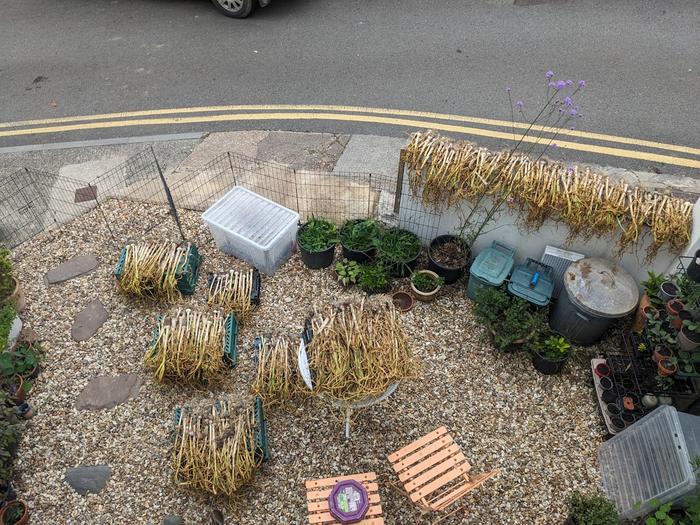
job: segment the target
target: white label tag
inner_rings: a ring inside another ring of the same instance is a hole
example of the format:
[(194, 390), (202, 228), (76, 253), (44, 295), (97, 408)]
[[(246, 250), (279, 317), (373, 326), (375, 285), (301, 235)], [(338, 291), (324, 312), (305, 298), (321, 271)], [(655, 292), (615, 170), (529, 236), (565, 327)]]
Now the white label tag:
[(298, 360), (299, 370), (303, 380), (309, 389), (313, 390), (312, 378), (311, 377), (311, 372), (308, 361), (308, 356), (306, 352), (305, 345), (303, 338), (300, 340), (300, 344), (298, 354)]

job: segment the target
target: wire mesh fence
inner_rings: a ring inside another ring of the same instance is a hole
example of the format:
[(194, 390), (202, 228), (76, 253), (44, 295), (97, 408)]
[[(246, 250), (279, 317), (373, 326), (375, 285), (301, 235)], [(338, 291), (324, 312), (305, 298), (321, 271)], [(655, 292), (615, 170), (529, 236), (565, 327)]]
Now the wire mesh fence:
[[(242, 186), (298, 213), (303, 222), (312, 216), (323, 217), (339, 225), (348, 219), (374, 218), (390, 226), (399, 226), (418, 234), (426, 243), (437, 234), (440, 216), (425, 209), (418, 199), (411, 196), (401, 167), (396, 175), (364, 173), (344, 173), (294, 169), (271, 161), (265, 161), (227, 152), (221, 154), (196, 171), (176, 173), (164, 177), (154, 152), (150, 147), (110, 170), (88, 181), (73, 179), (25, 168), (0, 181), (0, 243), (13, 247), (39, 234), (93, 210), (100, 219), (100, 229), (110, 235), (117, 247), (136, 239), (167, 221), (172, 221), (184, 238), (188, 235), (180, 227), (178, 210), (204, 211), (236, 186)], [(131, 220), (132, 206), (149, 206), (148, 214), (138, 221)]]

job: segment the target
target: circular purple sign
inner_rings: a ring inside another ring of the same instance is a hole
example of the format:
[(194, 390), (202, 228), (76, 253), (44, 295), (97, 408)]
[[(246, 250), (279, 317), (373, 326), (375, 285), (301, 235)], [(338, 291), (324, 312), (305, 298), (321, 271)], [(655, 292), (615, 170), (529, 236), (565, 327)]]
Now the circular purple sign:
[(329, 509), (332, 516), (342, 524), (348, 524), (355, 523), (362, 520), (369, 510), (369, 500), (367, 491), (362, 484), (354, 480), (345, 480), (337, 483), (329, 496)]

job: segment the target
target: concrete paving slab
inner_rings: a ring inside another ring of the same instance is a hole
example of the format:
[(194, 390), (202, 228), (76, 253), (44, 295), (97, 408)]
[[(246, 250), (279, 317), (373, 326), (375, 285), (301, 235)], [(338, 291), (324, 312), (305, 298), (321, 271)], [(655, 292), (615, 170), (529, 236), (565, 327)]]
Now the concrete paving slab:
[(336, 173), (347, 172), (377, 173), (389, 176), (396, 176), (399, 160), (400, 150), (405, 147), (408, 139), (371, 135), (352, 135), (342, 154), (338, 159), (333, 170)]

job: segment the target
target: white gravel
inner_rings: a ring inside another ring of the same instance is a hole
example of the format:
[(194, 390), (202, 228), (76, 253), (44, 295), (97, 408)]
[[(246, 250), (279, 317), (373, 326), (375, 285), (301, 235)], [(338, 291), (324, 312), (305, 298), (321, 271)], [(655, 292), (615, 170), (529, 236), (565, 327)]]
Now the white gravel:
[[(28, 424), (18, 453), (18, 491), (30, 506), (33, 524), (158, 524), (168, 515), (181, 515), (187, 524), (205, 524), (211, 508), (223, 509), (227, 523), (241, 525), (306, 524), (305, 479), (376, 470), (387, 524), (418, 524), (420, 515), (407, 499), (389, 488), (388, 480), (396, 480), (385, 456), (444, 423), (451, 430), (476, 472), (501, 467), (502, 474), (468, 496), (469, 511), (446, 520), (445, 524), (559, 524), (566, 518), (565, 495), (575, 488), (592, 488), (599, 482), (595, 453), (604, 435), (592, 398), (592, 388), (583, 358), (569, 364), (561, 376), (545, 377), (536, 372), (525, 354), (501, 355), (481, 340), (483, 331), (472, 319), (464, 284), (449, 287), (436, 303), (419, 304), (402, 318), (422, 364), (422, 377), (402, 385), (388, 401), (357, 414), (350, 442), (343, 439), (342, 414), (318, 401), (268, 412), (272, 458), (232, 502), (180, 490), (171, 478), (170, 455), (174, 407), (223, 395), (245, 396), (253, 378), (252, 341), (257, 334), (282, 330), (298, 332), (310, 307), (336, 300), (345, 293), (329, 270), (308, 271), (295, 254), (273, 277), (264, 277), (261, 306), (239, 337), (239, 364), (220, 391), (208, 392), (154, 383), (141, 362), (160, 306), (132, 301), (118, 293), (112, 273), (118, 252), (95, 211), (26, 243), (14, 250), (17, 272), (27, 292), (26, 325), (40, 334), (49, 353), (30, 399), (39, 412)], [(79, 411), (74, 408), (75, 399), (92, 377), (138, 372), (144, 380), (139, 396), (108, 411)], [(198, 292), (181, 303), (205, 307), (206, 274), (246, 265), (218, 251), (197, 212), (183, 212), (182, 219), (186, 230), (205, 257)], [(108, 464), (114, 471), (102, 493), (80, 497), (62, 480), (67, 467)], [(77, 344), (69, 337), (73, 317), (92, 299), (100, 298), (112, 316), (91, 340)], [(94, 274), (49, 287), (43, 283), (43, 273), (73, 256), (91, 253), (98, 257), (101, 265)], [(154, 208), (135, 203), (111, 201), (104, 205), (110, 217), (119, 214), (127, 220), (116, 228), (122, 232), (127, 225), (153, 221)], [(169, 220), (144, 237), (178, 240)], [(396, 285), (408, 289), (406, 281)]]

